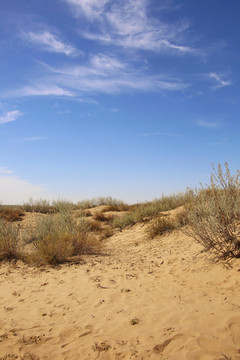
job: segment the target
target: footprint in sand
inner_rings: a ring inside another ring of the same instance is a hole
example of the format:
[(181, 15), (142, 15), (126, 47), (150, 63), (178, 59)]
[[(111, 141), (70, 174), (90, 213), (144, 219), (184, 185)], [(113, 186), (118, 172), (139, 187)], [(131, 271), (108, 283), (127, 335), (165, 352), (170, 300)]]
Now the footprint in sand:
[(172, 337), (166, 340), (162, 343), (154, 346), (153, 351), (156, 354), (161, 354), (165, 349), (171, 342), (180, 338), (181, 336), (182, 338), (182, 334), (177, 334)]

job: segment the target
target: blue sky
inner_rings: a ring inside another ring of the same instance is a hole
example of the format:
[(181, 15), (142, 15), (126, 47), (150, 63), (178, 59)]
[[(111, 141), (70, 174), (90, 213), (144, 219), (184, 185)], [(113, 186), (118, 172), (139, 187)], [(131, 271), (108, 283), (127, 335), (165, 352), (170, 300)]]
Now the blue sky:
[(110, 196), (130, 202), (150, 200), (165, 194), (176, 192), (208, 181), (211, 171), (211, 164), (228, 162), (234, 172), (239, 166), (239, 114), (240, 106), (239, 89), (240, 71), (239, 23), (240, 3), (235, 0), (185, 0), (179, 1), (165, 0), (1, 0), (0, 5), (0, 121), (0, 201), (4, 203), (20, 203), (30, 198), (69, 199), (74, 201), (101, 196)]

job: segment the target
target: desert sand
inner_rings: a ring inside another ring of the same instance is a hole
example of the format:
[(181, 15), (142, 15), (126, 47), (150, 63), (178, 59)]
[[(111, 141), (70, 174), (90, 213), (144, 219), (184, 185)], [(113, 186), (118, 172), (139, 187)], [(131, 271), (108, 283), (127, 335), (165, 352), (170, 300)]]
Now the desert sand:
[(240, 260), (233, 260), (228, 263), (214, 261), (213, 256), (202, 251), (201, 245), (180, 231), (175, 231), (164, 236), (150, 240), (145, 231), (147, 224), (143, 223), (118, 232), (106, 241), (104, 254), (81, 257), (76, 264), (64, 264), (56, 268), (48, 267), (41, 268), (31, 267), (20, 262), (12, 263), (1, 263), (0, 268), (0, 359), (53, 360), (62, 359), (71, 360), (154, 359), (177, 360), (240, 360)]

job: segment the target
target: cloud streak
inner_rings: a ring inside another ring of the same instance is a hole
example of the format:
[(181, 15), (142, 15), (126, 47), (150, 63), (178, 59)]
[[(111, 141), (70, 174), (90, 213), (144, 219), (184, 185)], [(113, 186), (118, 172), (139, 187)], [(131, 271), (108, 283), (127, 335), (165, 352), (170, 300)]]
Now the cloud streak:
[(4, 94), (6, 96), (17, 96), (21, 97), (28, 96), (56, 96), (67, 97), (81, 101), (82, 96), (87, 94), (108, 93), (106, 94), (118, 93), (135, 90), (148, 92), (163, 91), (182, 91), (189, 87), (189, 84), (185, 83), (178, 79), (166, 76), (160, 74), (154, 75), (149, 74), (146, 68), (136, 67), (136, 64), (131, 65), (112, 55), (101, 54), (91, 55), (85, 63), (79, 65), (59, 67), (50, 66), (46, 64), (42, 64), (44, 75), (37, 80), (34, 85), (26, 86), (19, 89), (10, 91)]
[(0, 117), (0, 124), (1, 124), (14, 121), (18, 118), (24, 114), (22, 113), (18, 110), (12, 110), (14, 111), (10, 111), (1, 116)]
[(19, 89), (7, 91), (8, 92), (4, 92), (3, 96), (8, 97), (22, 97), (41, 96), (51, 96), (70, 97), (74, 97), (75, 95), (74, 93), (68, 90), (64, 89), (53, 83), (49, 84), (45, 84), (46, 80), (39, 80), (39, 85), (38, 83), (30, 86), (25, 86)]
[(150, 4), (150, 0), (124, 0), (120, 1), (102, 0), (64, 0), (68, 3), (75, 9), (75, 14), (80, 17), (84, 16), (89, 21), (93, 23), (97, 30), (91, 31), (81, 31), (82, 36), (88, 39), (99, 41), (106, 44), (112, 44), (127, 48), (131, 48), (154, 51), (155, 52), (165, 52), (170, 51), (180, 53), (195, 53), (194, 49), (187, 45), (182, 40), (182, 35), (189, 26), (188, 21), (179, 22), (175, 24), (168, 24), (149, 16), (148, 8)]
[(211, 88), (214, 89), (224, 88), (224, 87), (232, 85), (232, 82), (229, 80), (224, 80), (224, 77), (226, 77), (222, 74), (213, 73), (209, 73), (208, 75), (210, 79), (214, 79), (217, 83), (216, 85)]
[(23, 37), (30, 43), (39, 47), (43, 50), (50, 52), (58, 53), (62, 53), (68, 56), (72, 56), (77, 55), (78, 51), (72, 46), (68, 44), (66, 44), (54, 35), (47, 31), (42, 31), (44, 32), (29, 32), (24, 34)]
[(213, 129), (218, 128), (220, 126), (219, 122), (215, 121), (208, 121), (199, 119), (197, 122), (197, 125), (204, 128)]

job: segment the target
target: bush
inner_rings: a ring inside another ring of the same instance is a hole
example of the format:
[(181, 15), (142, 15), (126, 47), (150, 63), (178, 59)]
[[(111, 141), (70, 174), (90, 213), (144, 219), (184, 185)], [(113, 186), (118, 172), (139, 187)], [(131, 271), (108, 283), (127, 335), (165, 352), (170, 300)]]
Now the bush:
[(102, 212), (97, 212), (93, 215), (93, 219), (97, 221), (104, 222), (108, 220), (107, 216)]
[(162, 235), (166, 233), (167, 232), (174, 231), (172, 230), (176, 229), (176, 224), (171, 220), (167, 217), (161, 217), (157, 219), (151, 224), (147, 227), (146, 232), (149, 234), (151, 238), (153, 238), (158, 235)]
[(93, 253), (100, 250), (100, 245), (94, 238), (90, 238), (88, 226), (84, 219), (81, 219), (79, 223), (75, 222), (69, 213), (61, 213), (56, 215), (42, 217), (37, 220), (35, 228), (27, 230), (24, 235), (26, 243), (32, 243), (34, 247), (34, 253), (29, 257), (30, 261), (41, 264), (50, 264), (55, 265), (66, 261), (69, 257), (86, 253)]
[(240, 220), (240, 173), (238, 170), (236, 175), (231, 176), (227, 163), (225, 163), (226, 171), (224, 175), (220, 164), (219, 163), (217, 172), (213, 166), (213, 172), (211, 176), (211, 184), (204, 189), (201, 185), (200, 189), (196, 190), (195, 195), (187, 209), (188, 213), (188, 220), (190, 227), (188, 233), (204, 246), (206, 250), (212, 249), (216, 253), (218, 257), (240, 257), (240, 234), (239, 230)]
[(136, 224), (136, 223), (144, 220), (144, 218), (152, 218), (160, 214), (161, 212), (171, 210), (179, 206), (186, 204), (191, 199), (192, 195), (192, 191), (188, 190), (187, 192), (175, 195), (169, 196), (162, 196), (162, 198), (153, 201), (138, 205), (132, 206), (130, 211), (124, 215), (120, 217), (115, 217), (113, 221), (113, 227), (122, 229), (127, 226)]
[(77, 207), (82, 210), (91, 208), (103, 205), (112, 206), (117, 206), (123, 203), (122, 202), (122, 201), (117, 200), (112, 198), (113, 197), (98, 197), (100, 198), (96, 198), (89, 200), (84, 200), (77, 203)]
[(23, 211), (19, 209), (9, 208), (1, 208), (0, 211), (0, 218), (1, 218), (9, 222), (19, 221), (23, 220), (24, 214), (24, 212)]
[(42, 199), (36, 200), (30, 199), (26, 204), (25, 202), (22, 206), (22, 209), (27, 212), (36, 212), (46, 214), (51, 214), (55, 212), (54, 208), (48, 200)]
[(6, 260), (17, 259), (21, 258), (20, 246), (19, 245), (20, 240), (19, 227), (15, 224), (10, 223), (10, 224), (2, 220), (0, 220), (0, 260)]

